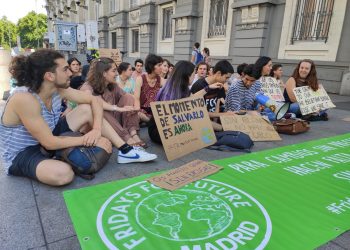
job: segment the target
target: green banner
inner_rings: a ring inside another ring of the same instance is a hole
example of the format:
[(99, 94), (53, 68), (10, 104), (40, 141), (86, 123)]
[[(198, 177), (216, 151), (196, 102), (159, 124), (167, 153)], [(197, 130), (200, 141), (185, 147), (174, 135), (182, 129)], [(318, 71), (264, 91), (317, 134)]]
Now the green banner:
[(222, 171), (172, 192), (161, 189), (144, 180), (156, 173), (65, 192), (64, 197), (82, 249), (177, 249), (181, 250), (276, 249), (314, 249), (350, 229), (350, 134), (337, 136), (234, 157), (212, 162), (225, 168)]

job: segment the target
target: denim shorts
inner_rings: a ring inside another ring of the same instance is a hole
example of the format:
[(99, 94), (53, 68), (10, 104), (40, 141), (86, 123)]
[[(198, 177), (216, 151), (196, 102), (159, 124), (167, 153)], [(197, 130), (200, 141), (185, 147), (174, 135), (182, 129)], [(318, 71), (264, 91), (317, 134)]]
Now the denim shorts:
[[(16, 176), (22, 176), (37, 180), (36, 171), (37, 167), (41, 161), (51, 159), (51, 157), (44, 153), (41, 149), (41, 145), (37, 144), (39, 145), (30, 146), (26, 148), (18, 154), (12, 162), (12, 164), (9, 169), (9, 174)], [(55, 137), (65, 132), (71, 131), (65, 117), (60, 118), (60, 119), (52, 133)]]

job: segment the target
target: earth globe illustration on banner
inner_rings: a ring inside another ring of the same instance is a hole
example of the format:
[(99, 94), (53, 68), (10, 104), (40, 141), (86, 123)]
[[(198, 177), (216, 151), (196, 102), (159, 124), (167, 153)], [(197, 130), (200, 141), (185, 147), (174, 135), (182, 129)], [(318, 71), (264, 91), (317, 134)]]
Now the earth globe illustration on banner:
[[(143, 220), (136, 218), (140, 226), (149, 232), (159, 237), (165, 238), (170, 240), (179, 241), (197, 240), (209, 238), (225, 230), (231, 223), (233, 216), (230, 207), (221, 199), (210, 193), (201, 191), (185, 189), (180, 189), (176, 194), (166, 191), (154, 194), (146, 198), (140, 202), (137, 208), (137, 215), (143, 215), (147, 214), (150, 220)], [(187, 209), (178, 209), (179, 207)]]

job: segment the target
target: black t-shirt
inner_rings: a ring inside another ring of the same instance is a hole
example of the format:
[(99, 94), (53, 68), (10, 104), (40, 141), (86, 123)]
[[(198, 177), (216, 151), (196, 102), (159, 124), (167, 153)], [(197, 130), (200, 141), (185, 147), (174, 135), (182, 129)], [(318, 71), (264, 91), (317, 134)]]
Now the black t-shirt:
[[(204, 96), (207, 106), (207, 110), (210, 112), (215, 112), (217, 100), (221, 98), (225, 99), (225, 97), (226, 97), (224, 88), (220, 88), (222, 89), (209, 89), (209, 90)], [(208, 82), (204, 78), (198, 80), (193, 84), (191, 89), (191, 93), (194, 94), (199, 91), (203, 89), (207, 86), (209, 86)]]
[(79, 89), (80, 87), (84, 82), (83, 78), (81, 77), (83, 76), (74, 76), (76, 77), (72, 77), (70, 80), (70, 87), (74, 88), (75, 89)]
[[(291, 101), (286, 89), (285, 87), (283, 94), (284, 98), (285, 98), (285, 102), (287, 102), (292, 103), (292, 101)], [(296, 87), (299, 87), (306, 86), (308, 85), (304, 82), (300, 81), (296, 81)], [(294, 77), (293, 79), (295, 80)]]

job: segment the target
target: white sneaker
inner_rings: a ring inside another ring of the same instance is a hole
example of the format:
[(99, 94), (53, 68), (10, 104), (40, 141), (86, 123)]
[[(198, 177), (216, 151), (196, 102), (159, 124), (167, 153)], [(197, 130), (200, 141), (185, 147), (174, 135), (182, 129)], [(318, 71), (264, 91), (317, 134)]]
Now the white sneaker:
[(133, 147), (133, 149), (128, 152), (129, 153), (123, 154), (119, 149), (118, 156), (118, 163), (127, 163), (140, 162), (144, 162), (151, 161), (157, 158), (157, 155), (148, 153), (142, 148), (140, 147)]

